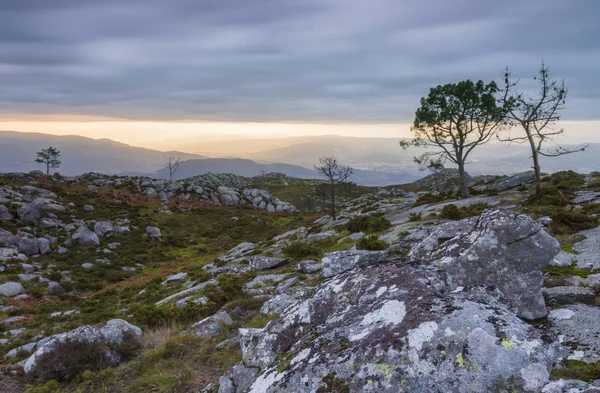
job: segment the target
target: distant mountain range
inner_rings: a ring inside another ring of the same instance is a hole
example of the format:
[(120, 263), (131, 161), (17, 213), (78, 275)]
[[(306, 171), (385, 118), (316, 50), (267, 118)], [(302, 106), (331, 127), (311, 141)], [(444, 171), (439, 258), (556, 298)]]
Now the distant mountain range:
[[(78, 136), (64, 136), (0, 131), (0, 172), (24, 172), (44, 168), (34, 162), (36, 152), (51, 145), (60, 149), (62, 163), (59, 172), (65, 175), (74, 175), (92, 171), (113, 174), (142, 175), (167, 179), (169, 173), (165, 168), (163, 156), (180, 157), (183, 161), (175, 177), (179, 179), (207, 173), (230, 173), (243, 176), (255, 176), (265, 172), (278, 172), (298, 178), (317, 178), (318, 174), (313, 169), (319, 158), (325, 156), (336, 156), (341, 163), (356, 168), (351, 180), (362, 185), (383, 185), (408, 183), (428, 174), (414, 163), (413, 157), (422, 153), (423, 149), (402, 150), (398, 144), (398, 139), (386, 138), (364, 138), (333, 136), (311, 136), (271, 139), (240, 139), (202, 143), (190, 141), (189, 145), (180, 147), (195, 153), (173, 151), (165, 152), (132, 146), (106, 139), (97, 140)], [(512, 145), (488, 144), (474, 150), (466, 169), (471, 175), (492, 174), (510, 174), (530, 169), (531, 161), (527, 145)], [(600, 170), (600, 144), (591, 144), (585, 152), (553, 158), (542, 158), (542, 169), (547, 172), (570, 169), (583, 173)]]

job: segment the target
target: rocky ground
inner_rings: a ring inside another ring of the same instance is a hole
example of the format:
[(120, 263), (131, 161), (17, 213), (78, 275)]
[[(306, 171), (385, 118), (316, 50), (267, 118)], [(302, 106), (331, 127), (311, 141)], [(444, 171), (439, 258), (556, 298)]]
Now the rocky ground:
[[(473, 198), (456, 199), (453, 171), (446, 171), (443, 179), (430, 177), (411, 185), (372, 190), (346, 203), (335, 221), (321, 214), (311, 215), (240, 179), (202, 177), (176, 182), (88, 175), (77, 178), (47, 178), (39, 174), (11, 174), (0, 178), (0, 349), (6, 353), (0, 384), (8, 392), (258, 392), (525, 392), (568, 393), (600, 391), (600, 308), (600, 227), (600, 182), (598, 176), (561, 172), (545, 178), (542, 199), (531, 198), (532, 173), (471, 179)], [(294, 191), (295, 184), (286, 184), (286, 194)]]

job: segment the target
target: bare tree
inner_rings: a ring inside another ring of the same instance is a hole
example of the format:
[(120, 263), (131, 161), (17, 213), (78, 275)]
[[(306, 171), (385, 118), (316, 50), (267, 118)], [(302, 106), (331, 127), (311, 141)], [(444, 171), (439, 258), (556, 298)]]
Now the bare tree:
[(172, 180), (175, 174), (179, 168), (182, 161), (180, 157), (175, 157), (163, 156), (163, 161), (169, 171), (169, 180)]
[(320, 165), (315, 165), (315, 168), (319, 174), (327, 178), (329, 186), (330, 210), (333, 220), (336, 220), (336, 198), (335, 191), (336, 185), (344, 183), (353, 173), (353, 169), (351, 167), (338, 164), (336, 157), (322, 157), (319, 159)]
[(433, 147), (437, 150), (424, 153), (419, 157), (415, 157), (415, 161), (419, 163), (427, 162), (433, 157), (446, 159), (458, 166), (460, 181), (460, 189), (463, 197), (469, 196), (469, 192), (466, 178), (465, 165), (467, 158), (474, 148), (489, 141), (504, 124), (504, 117), (503, 108), (497, 104), (496, 94), (499, 90), (495, 82), (486, 84), (482, 81), (475, 82), (468, 80), (453, 84), (448, 84), (430, 89), (429, 95), (421, 99), (421, 107), (416, 111), (414, 123), (411, 129), (415, 136), (413, 140), (400, 142), (401, 147), (406, 148), (413, 146)]
[(536, 197), (541, 197), (542, 190), (541, 179), (541, 172), (539, 160), (540, 156), (553, 157), (569, 154), (585, 150), (588, 145), (579, 146), (573, 149), (566, 149), (556, 144), (552, 149), (544, 150), (544, 143), (550, 141), (563, 133), (564, 129), (556, 127), (560, 117), (560, 112), (564, 107), (566, 101), (567, 91), (563, 81), (558, 82), (552, 78), (547, 67), (542, 63), (538, 75), (533, 79), (537, 81), (539, 89), (534, 96), (526, 96), (516, 91), (518, 80), (512, 83), (508, 67), (504, 75), (504, 94), (501, 101), (507, 112), (511, 125), (520, 127), (525, 135), (515, 136), (510, 135), (506, 138), (497, 137), (502, 141), (521, 143), (529, 143), (531, 150), (536, 181)]

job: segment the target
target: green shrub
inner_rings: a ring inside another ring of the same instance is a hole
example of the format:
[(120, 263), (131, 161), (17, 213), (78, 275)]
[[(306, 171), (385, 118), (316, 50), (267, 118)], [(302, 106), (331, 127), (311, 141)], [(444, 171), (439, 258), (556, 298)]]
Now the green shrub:
[(369, 235), (371, 236), (366, 236), (359, 239), (356, 245), (357, 249), (364, 250), (369, 250), (373, 251), (380, 250), (384, 250), (388, 248), (388, 243), (379, 239), (377, 235)]
[(322, 251), (318, 248), (312, 245), (310, 245), (304, 242), (294, 242), (289, 245), (282, 250), (284, 254), (288, 257), (295, 259), (301, 259), (311, 257), (319, 258), (322, 254)]
[(354, 233), (358, 232), (377, 233), (383, 232), (391, 227), (391, 222), (380, 214), (374, 215), (362, 215), (354, 217), (346, 224), (346, 228), (349, 232)]
[(437, 194), (427, 193), (420, 196), (419, 197), (413, 206), (417, 206), (427, 204), (433, 204), (442, 202), (452, 197), (448, 194), (442, 193)]
[(458, 220), (462, 218), (461, 212), (459, 211), (458, 207), (454, 204), (448, 204), (443, 207), (440, 213), (440, 217), (444, 219), (454, 220)]
[(412, 222), (416, 222), (421, 220), (422, 218), (422, 213), (418, 212), (420, 213), (410, 213), (408, 217), (409, 221)]
[(62, 342), (58, 342), (54, 350), (47, 352), (38, 357), (33, 380), (40, 382), (46, 382), (54, 380), (59, 382), (71, 380), (80, 375), (85, 371), (98, 371), (117, 364), (131, 360), (136, 355), (139, 348), (136, 340), (126, 336), (123, 345), (107, 345), (99, 341), (85, 341), (67, 340)]
[(61, 386), (60, 383), (55, 380), (51, 380), (47, 382), (28, 389), (27, 389), (25, 393), (60, 393), (63, 391)]

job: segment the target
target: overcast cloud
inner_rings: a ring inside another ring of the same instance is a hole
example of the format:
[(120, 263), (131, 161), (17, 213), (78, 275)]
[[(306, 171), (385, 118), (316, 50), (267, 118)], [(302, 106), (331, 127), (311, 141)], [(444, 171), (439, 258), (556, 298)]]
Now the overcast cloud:
[(79, 0), (20, 0), (0, 2), (0, 112), (65, 113), (114, 116), (134, 119), (163, 120), (186, 119), (230, 121), (340, 122), (410, 122), (419, 100), (434, 85), (468, 79), (499, 80), (506, 65), (527, 83), (544, 59), (556, 77), (564, 78), (570, 93), (564, 118), (575, 120), (600, 120), (600, 0), (510, 0), (498, 1), (464, 0)]

